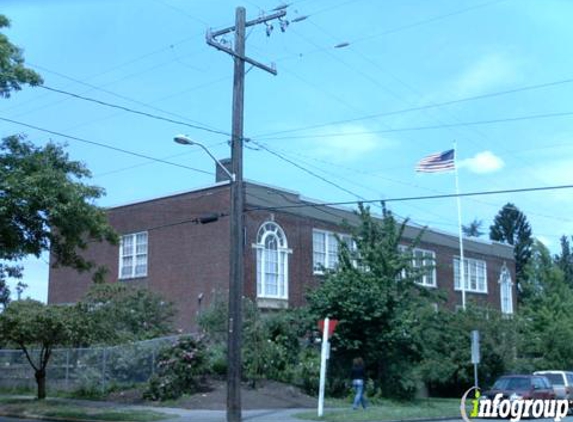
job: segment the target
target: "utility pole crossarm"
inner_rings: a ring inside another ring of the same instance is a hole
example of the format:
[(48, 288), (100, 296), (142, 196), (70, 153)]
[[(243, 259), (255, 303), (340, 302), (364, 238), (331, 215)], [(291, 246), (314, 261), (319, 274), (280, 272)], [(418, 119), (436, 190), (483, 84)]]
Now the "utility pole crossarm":
[[(248, 27), (267, 22), (271, 20), (278, 19), (283, 17), (287, 14), (286, 10), (282, 10), (267, 16), (262, 16), (256, 19), (249, 21), (245, 22), (245, 27)], [(236, 26), (234, 24), (233, 26), (226, 28), (210, 33), (213, 38), (235, 31)]]
[[(277, 71), (273, 62), (268, 66), (248, 57), (244, 54), (240, 55), (234, 50), (224, 45), (216, 40), (217, 37), (236, 31), (237, 25), (234, 25), (227, 28), (215, 31), (208, 30), (206, 34), (206, 40), (207, 44), (230, 55), (236, 59), (241, 60), (276, 76)], [(276, 19), (280, 19), (288, 14), (286, 10), (281, 10), (267, 16), (262, 16), (256, 19), (250, 21), (244, 22), (243, 30), (248, 27), (268, 22)]]
[(234, 57), (238, 58), (252, 65), (268, 72), (276, 76), (278, 74), (273, 62), (270, 67), (268, 66), (248, 57), (244, 56), (240, 56), (231, 49), (215, 41), (213, 37), (210, 37), (208, 32), (206, 39), (207, 44)]

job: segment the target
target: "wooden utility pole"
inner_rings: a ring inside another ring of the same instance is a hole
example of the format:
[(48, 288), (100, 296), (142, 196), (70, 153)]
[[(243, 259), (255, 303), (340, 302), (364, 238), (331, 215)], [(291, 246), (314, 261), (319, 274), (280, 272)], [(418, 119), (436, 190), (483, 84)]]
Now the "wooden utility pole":
[(242, 298), (244, 274), (244, 246), (243, 231), (244, 225), (243, 210), (243, 135), (244, 97), (244, 86), (245, 66), (243, 58), (245, 54), (245, 9), (240, 7), (236, 9), (234, 70), (232, 116), (232, 138), (231, 149), (232, 171), (235, 175), (235, 182), (231, 184), (231, 227), (230, 272), (228, 338), (227, 417), (227, 422), (239, 422), (241, 418), (241, 369), (242, 361), (241, 357), (242, 329)]
[[(208, 31), (206, 38), (208, 44), (234, 57), (234, 71), (232, 113), (231, 165), (235, 180), (231, 182), (230, 193), (231, 197), (230, 240), (230, 258), (228, 339), (227, 400), (227, 422), (241, 422), (241, 372), (242, 360), (241, 355), (242, 333), (242, 302), (244, 275), (244, 246), (245, 242), (244, 227), (243, 140), (245, 62), (276, 75), (276, 70), (245, 56), (245, 29), (250, 26), (281, 18), (287, 14), (285, 10), (247, 22), (245, 8), (237, 7), (234, 26), (214, 32)], [(214, 38), (235, 31), (234, 50), (218, 42)]]

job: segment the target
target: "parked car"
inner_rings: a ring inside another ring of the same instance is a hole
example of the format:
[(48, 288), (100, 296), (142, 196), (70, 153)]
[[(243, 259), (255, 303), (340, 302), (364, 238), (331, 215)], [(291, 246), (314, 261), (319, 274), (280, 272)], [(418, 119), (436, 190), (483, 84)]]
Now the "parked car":
[(534, 372), (534, 375), (538, 375), (546, 377), (552, 385), (556, 395), (557, 399), (562, 399), (573, 400), (573, 372), (557, 370), (546, 370), (544, 371), (538, 371)]
[(521, 399), (555, 399), (556, 395), (554, 390), (549, 381), (546, 377), (538, 375), (507, 375), (499, 378), (494, 384), (491, 389), (482, 393), (482, 398), (493, 399), (496, 395), (501, 393), (504, 399), (516, 400)]

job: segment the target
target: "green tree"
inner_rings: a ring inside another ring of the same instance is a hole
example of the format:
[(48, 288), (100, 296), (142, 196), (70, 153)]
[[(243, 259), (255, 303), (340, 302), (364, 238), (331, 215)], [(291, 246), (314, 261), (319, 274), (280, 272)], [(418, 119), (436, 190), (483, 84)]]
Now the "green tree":
[(526, 268), (528, 282), (531, 288), (531, 292), (527, 297), (520, 309), (524, 322), (519, 349), (519, 370), (524, 371), (552, 368), (568, 368), (573, 367), (573, 357), (570, 352), (573, 341), (573, 316), (571, 312), (573, 305), (573, 289), (565, 282), (563, 272), (553, 261), (547, 248), (541, 242), (535, 242), (532, 257)]
[[(256, 303), (248, 299), (244, 299), (243, 304), (244, 311), (242, 352), (243, 356), (243, 372), (252, 387), (256, 387), (257, 383), (260, 379), (272, 379), (285, 382), (293, 382), (301, 357), (301, 347), (300, 340), (316, 321), (311, 320), (306, 309), (296, 309), (282, 310), (267, 314), (263, 314), (258, 308)], [(198, 322), (210, 346), (210, 350), (226, 350), (228, 311), (228, 303), (224, 295), (217, 295), (211, 303), (200, 316)], [(213, 361), (211, 365), (215, 373), (221, 373), (221, 363), (219, 353), (212, 353)]]
[(558, 267), (562, 270), (564, 275), (565, 281), (569, 286), (573, 288), (573, 255), (568, 237), (564, 235), (560, 238), (561, 254), (556, 255), (554, 259)]
[(172, 303), (166, 301), (159, 295), (145, 288), (136, 288), (118, 283), (93, 284), (85, 298), (76, 305), (79, 317), (74, 323), (72, 331), (73, 335), (73, 344), (78, 347), (96, 344), (116, 344), (134, 341), (150, 339), (173, 333), (172, 323), (175, 311)]
[(515, 317), (510, 319), (495, 310), (479, 308), (470, 304), (464, 313), (443, 309), (426, 313), (420, 328), (420, 335), (423, 346), (423, 358), (418, 368), (432, 395), (442, 395), (450, 397), (459, 396), (474, 383), (474, 368), (470, 361), (471, 331), (476, 330), (480, 331), (481, 359), (479, 367), (479, 380), (481, 386), (491, 386), (497, 377), (512, 370), (515, 363), (515, 345), (517, 341), (517, 327), (520, 320)]
[(413, 268), (411, 250), (402, 253), (399, 246), (406, 223), (398, 224), (390, 212), (385, 211), (381, 222), (372, 218), (368, 209), (360, 206), (358, 213), (360, 220), (358, 227), (351, 228), (356, 249), (341, 243), (339, 265), (336, 271), (327, 272), (319, 288), (308, 294), (309, 306), (316, 318), (329, 317), (340, 320), (332, 343), (335, 348), (334, 375), (346, 380), (352, 357), (361, 356), (366, 360), (369, 377), (373, 378), (385, 396), (411, 397), (417, 388), (414, 366), (421, 358), (421, 345), (417, 334), (423, 311), (430, 307), (429, 290), (419, 286), (415, 282), (421, 274), (429, 270), (430, 266)]
[(513, 203), (506, 203), (498, 213), (494, 219), (493, 223), (490, 227), (490, 239), (496, 241), (505, 243), (514, 246), (514, 253), (516, 264), (516, 275), (518, 290), (518, 299), (521, 292), (521, 285), (524, 279), (524, 269), (531, 255), (531, 250), (533, 242), (531, 227), (524, 213), (519, 210)]
[[(11, 92), (20, 90), (23, 84), (28, 84), (33, 86), (41, 84), (43, 82), (40, 75), (24, 66), (24, 61), (22, 51), (20, 48), (11, 43), (6, 35), (0, 32), (0, 97), (10, 98)], [(4, 30), (10, 26), (10, 22), (6, 16), (0, 14), (0, 30)]]
[(468, 237), (481, 237), (484, 233), (481, 229), (483, 224), (482, 220), (475, 219), (467, 225), (462, 225), (463, 234)]
[(75, 312), (73, 307), (48, 305), (29, 299), (12, 302), (0, 315), (0, 335), (4, 341), (17, 345), (23, 352), (34, 370), (37, 387), (38, 399), (44, 399), (46, 395), (46, 369), (54, 347), (68, 344), (72, 336), (71, 323), (75, 318)]
[(102, 241), (117, 242), (117, 236), (108, 223), (104, 210), (94, 205), (94, 201), (102, 196), (104, 192), (101, 188), (84, 183), (82, 180), (90, 176), (90, 172), (82, 163), (70, 160), (62, 147), (49, 142), (44, 147), (39, 147), (27, 141), (21, 136), (12, 136), (4, 139), (0, 144), (0, 296), (5, 302), (9, 296), (5, 282), (7, 277), (22, 278), (22, 269), (17, 262), (29, 255), (38, 257), (44, 251), (51, 250), (52, 266), (67, 266), (82, 271), (93, 270), (95, 264), (81, 256), (81, 250), (85, 249), (90, 241)]

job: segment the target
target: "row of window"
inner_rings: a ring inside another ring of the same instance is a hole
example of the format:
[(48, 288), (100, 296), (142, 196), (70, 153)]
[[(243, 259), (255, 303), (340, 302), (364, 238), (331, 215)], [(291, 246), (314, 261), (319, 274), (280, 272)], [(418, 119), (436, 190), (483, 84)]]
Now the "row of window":
[[(288, 299), (288, 258), (292, 251), (288, 246), (286, 235), (280, 226), (273, 222), (265, 222), (260, 228), (257, 234), (256, 243), (252, 246), (256, 250), (257, 276), (257, 297)], [(147, 276), (148, 248), (148, 232), (141, 232), (122, 236), (120, 242), (119, 265), (119, 279), (127, 279)], [(313, 233), (313, 270), (315, 274), (323, 274), (325, 270), (337, 268), (340, 242), (344, 242), (351, 250), (356, 248), (351, 236), (315, 229)], [(487, 293), (487, 270), (485, 261), (464, 257), (464, 282), (466, 292)], [(437, 287), (435, 263), (435, 252), (415, 247), (412, 251), (412, 268), (428, 269), (417, 275), (416, 283), (429, 287)], [(502, 312), (511, 313), (513, 308), (511, 276), (505, 266), (500, 279)], [(453, 258), (454, 274), (454, 290), (461, 290), (460, 258)], [(401, 247), (402, 251), (406, 252), (407, 248)]]

